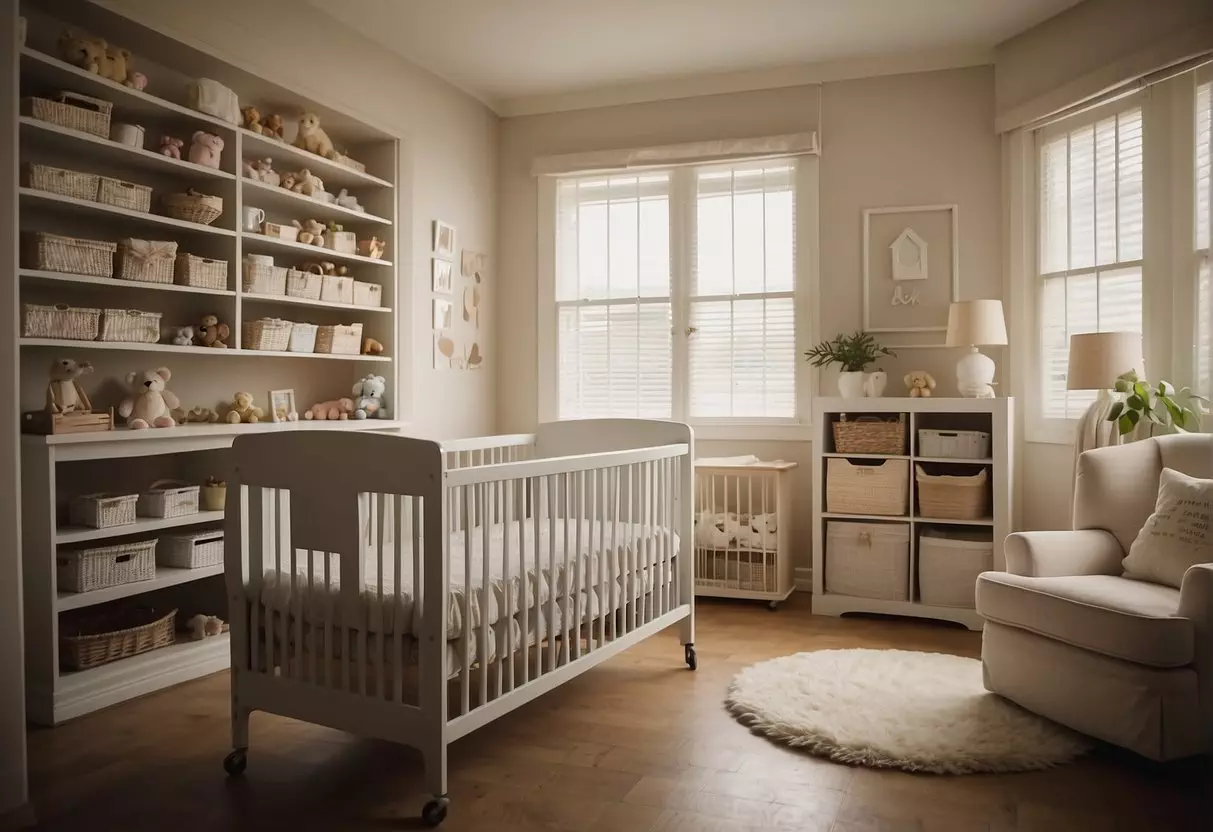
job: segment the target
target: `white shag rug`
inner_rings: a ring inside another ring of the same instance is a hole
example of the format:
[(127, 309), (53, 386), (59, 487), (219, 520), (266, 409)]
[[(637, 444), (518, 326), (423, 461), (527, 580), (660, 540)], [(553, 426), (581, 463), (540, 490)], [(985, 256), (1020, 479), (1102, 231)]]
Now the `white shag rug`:
[(1083, 738), (984, 689), (980, 661), (951, 655), (895, 650), (849, 649), (798, 653), (749, 666), (734, 678), (725, 704), (740, 721), (772, 739), (839, 762), (873, 767), (950, 774), (1038, 770), (1067, 762), (1086, 752), (1090, 744)]

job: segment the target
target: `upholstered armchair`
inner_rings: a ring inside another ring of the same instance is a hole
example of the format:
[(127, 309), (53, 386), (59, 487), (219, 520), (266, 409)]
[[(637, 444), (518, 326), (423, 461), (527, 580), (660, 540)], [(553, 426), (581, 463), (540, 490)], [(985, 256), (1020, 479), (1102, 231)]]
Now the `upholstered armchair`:
[(1073, 531), (1011, 533), (1005, 543), (1006, 572), (987, 572), (978, 577), (976, 607), (985, 620), (982, 655), (985, 686), (1026, 708), (1076, 730), (1160, 761), (1213, 751), (1213, 562), (1187, 568), (1179, 588), (1123, 577), (1122, 560), (1155, 507), (1160, 474), (1164, 466), (1198, 478), (1213, 478), (1213, 435), (1174, 435), (1085, 452), (1079, 459), (1073, 509)]

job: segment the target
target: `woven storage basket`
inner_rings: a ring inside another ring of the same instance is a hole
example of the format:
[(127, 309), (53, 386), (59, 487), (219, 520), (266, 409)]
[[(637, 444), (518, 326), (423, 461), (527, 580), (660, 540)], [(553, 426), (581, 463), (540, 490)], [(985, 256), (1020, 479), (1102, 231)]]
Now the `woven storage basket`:
[(970, 608), (975, 607), (975, 588), (978, 575), (993, 568), (993, 542), (991, 532), (979, 530), (944, 530), (928, 529), (919, 538), (917, 561), (918, 565), (919, 599), (925, 604)]
[(59, 551), (56, 557), (58, 589), (74, 592), (85, 592), (147, 580), (155, 578), (155, 553), (157, 541), (153, 540), (131, 542), (71, 551)]
[(350, 304), (354, 303), (354, 294), (353, 279), (349, 277), (333, 275), (323, 275), (320, 299), (327, 302)]
[(340, 232), (329, 232), (326, 236), (326, 247), (339, 253), (350, 254), (355, 254), (357, 249), (357, 242), (355, 232), (342, 231)]
[(884, 460), (877, 464), (861, 465), (845, 458), (828, 458), (827, 463), (826, 490), (827, 512), (838, 513), (897, 516), (907, 514), (909, 491), (909, 460)]
[(228, 261), (209, 259), (186, 253), (179, 253), (175, 259), (174, 282), (178, 285), (217, 290), (226, 290), (228, 283)]
[(102, 176), (99, 182), (96, 200), (100, 203), (128, 210), (144, 213), (150, 212), (152, 188), (151, 187)]
[(909, 526), (904, 524), (838, 522), (828, 522), (826, 528), (824, 589), (826, 593), (868, 598), (904, 601), (909, 600)]
[(989, 499), (989, 472), (985, 468), (973, 475), (933, 475), (926, 472), (921, 465), (916, 465), (915, 477), (917, 485), (918, 516), (928, 518), (967, 520), (981, 519), (987, 515)]
[(136, 506), (139, 495), (129, 494), (98, 493), (78, 496), (69, 502), (69, 520), (73, 525), (84, 526), (100, 529), (136, 523)]
[(264, 318), (257, 320), (245, 322), (243, 326), (243, 339), (242, 347), (246, 349), (279, 352), (287, 351), (293, 326), (292, 322), (274, 318)]
[(62, 195), (86, 201), (93, 201), (97, 199), (99, 175), (81, 172), (32, 163), (25, 166), (25, 180), (28, 187), (38, 190)]
[(296, 322), (292, 324), (288, 348), (290, 352), (314, 353), (318, 326), (313, 324)]
[(361, 353), (362, 339), (362, 323), (350, 325), (328, 325), (318, 327), (315, 352), (330, 354), (355, 355)]
[(160, 340), (161, 330), (160, 325), (161, 313), (146, 312), (138, 310), (106, 309), (102, 311), (100, 341), (130, 343), (156, 343)]
[(835, 452), (840, 453), (890, 454), (897, 455), (905, 453), (907, 431), (905, 415), (901, 413), (896, 420), (885, 420), (877, 416), (861, 416), (850, 420), (845, 412), (833, 426), (833, 432), (835, 443)]
[(172, 283), (174, 266), (178, 244), (173, 241), (151, 241), (132, 238), (121, 240), (118, 247), (116, 277), (121, 279), (147, 283), (166, 284)]
[(322, 275), (312, 272), (289, 269), (286, 276), (285, 294), (292, 297), (311, 300), (321, 300)]
[(101, 310), (89, 308), (78, 308), (60, 304), (49, 306), (25, 303), (24, 308), (22, 337), (79, 340), (93, 341), (98, 339)]
[(222, 565), (224, 558), (224, 534), (221, 529), (194, 533), (166, 535), (161, 537), (155, 553), (155, 561), (160, 565), (177, 568), (194, 569)]
[(355, 305), (373, 307), (381, 307), (382, 287), (377, 284), (359, 281), (355, 281), (353, 291), (353, 301)]
[(217, 196), (206, 195), (192, 190), (186, 193), (165, 194), (161, 199), (165, 215), (175, 219), (207, 225), (211, 225), (223, 212), (223, 199)]
[(84, 670), (174, 644), (177, 609), (165, 615), (161, 616), (152, 610), (129, 612), (121, 615), (95, 619), (86, 629), (102, 632), (60, 637), (60, 666), (66, 670)]
[(199, 498), (200, 486), (187, 484), (174, 480), (156, 480), (146, 491), (139, 493), (136, 512), (140, 516), (158, 518), (172, 518), (196, 514), (199, 510)]
[[(774, 591), (775, 573), (773, 569), (768, 569), (760, 554), (751, 552), (732, 554), (696, 549), (696, 560), (695, 585), (702, 587), (764, 592)], [(772, 585), (767, 584), (768, 579)]]
[(98, 136), (105, 139), (109, 138), (113, 103), (99, 99), (66, 91), (60, 93), (57, 100), (34, 97), (23, 99), (23, 108), (26, 113), (34, 118), (64, 127)]
[(243, 291), (252, 294), (278, 296), (286, 294), (289, 270), (285, 267), (280, 267), (245, 260), (243, 270)]
[(34, 268), (47, 271), (108, 278), (114, 275), (114, 257), (117, 247), (116, 243), (78, 238), (42, 232), (36, 232), (26, 237), (26, 262)]
[(989, 455), (991, 438), (989, 432), (961, 430), (954, 431), (927, 429), (919, 429), (917, 455), (927, 457), (966, 459), (983, 459)]

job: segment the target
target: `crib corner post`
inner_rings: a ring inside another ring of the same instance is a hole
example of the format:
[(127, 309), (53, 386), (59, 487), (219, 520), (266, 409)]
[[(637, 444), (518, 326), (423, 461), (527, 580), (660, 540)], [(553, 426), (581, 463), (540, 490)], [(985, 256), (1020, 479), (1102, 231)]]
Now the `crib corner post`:
[(687, 659), (690, 666), (693, 656), (693, 646), (695, 639), (694, 533), (694, 446), (692, 433), (686, 456), (682, 457), (678, 485), (678, 526), (680, 538), (679, 564), (678, 569), (679, 604), (687, 606), (687, 615), (680, 623), (680, 643), (687, 647)]

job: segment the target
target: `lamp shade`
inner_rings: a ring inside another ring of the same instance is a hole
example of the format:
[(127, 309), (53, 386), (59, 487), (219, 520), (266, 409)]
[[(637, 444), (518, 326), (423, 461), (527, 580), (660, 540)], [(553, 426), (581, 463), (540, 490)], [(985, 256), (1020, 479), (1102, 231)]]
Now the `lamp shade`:
[(1075, 334), (1070, 337), (1067, 379), (1067, 390), (1091, 390), (1112, 389), (1117, 377), (1131, 370), (1136, 371), (1139, 376), (1144, 376), (1142, 337), (1139, 333), (1127, 332), (1104, 332), (1098, 333)]
[(946, 341), (946, 346), (1007, 345), (1007, 334), (1001, 301), (996, 299), (979, 299), (967, 301), (954, 302), (950, 305)]

